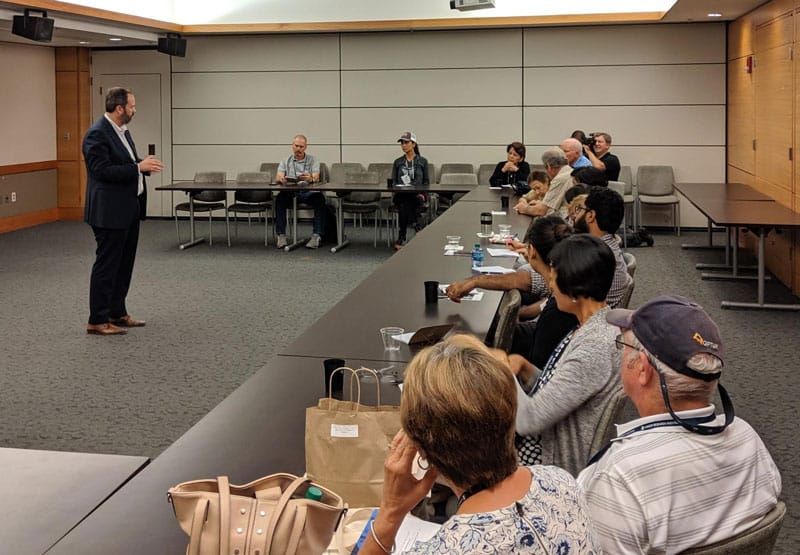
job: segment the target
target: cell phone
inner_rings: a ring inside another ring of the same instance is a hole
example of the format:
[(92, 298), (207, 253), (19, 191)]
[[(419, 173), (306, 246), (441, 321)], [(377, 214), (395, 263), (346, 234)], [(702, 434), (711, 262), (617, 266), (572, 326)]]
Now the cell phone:
[(155, 147), (156, 149), (155, 144), (148, 144), (148, 155), (150, 156), (154, 156), (156, 152)]

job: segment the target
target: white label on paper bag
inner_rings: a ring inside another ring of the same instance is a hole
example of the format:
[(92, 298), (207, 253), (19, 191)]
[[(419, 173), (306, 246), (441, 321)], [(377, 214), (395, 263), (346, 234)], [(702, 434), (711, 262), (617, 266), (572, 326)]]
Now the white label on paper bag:
[(331, 437), (350, 438), (355, 438), (359, 437), (358, 425), (331, 424)]

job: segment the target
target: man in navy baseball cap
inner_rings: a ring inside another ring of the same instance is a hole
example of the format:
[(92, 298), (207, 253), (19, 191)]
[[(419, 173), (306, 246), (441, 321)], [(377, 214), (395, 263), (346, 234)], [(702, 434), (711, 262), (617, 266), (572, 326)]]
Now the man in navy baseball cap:
[[(732, 401), (719, 382), (724, 356), (723, 341), (718, 326), (700, 305), (682, 296), (658, 296), (635, 310), (614, 309), (605, 316), (608, 322), (621, 328), (615, 343), (623, 351), (621, 377), (624, 390), (641, 417), (617, 427), (617, 434), (608, 447), (597, 454), (577, 479), (584, 491), (604, 552), (619, 554), (638, 553), (676, 553), (727, 539), (757, 524), (777, 503), (781, 488), (780, 474), (765, 446), (750, 424), (734, 416)], [(724, 414), (717, 415), (711, 399), (718, 390)]]

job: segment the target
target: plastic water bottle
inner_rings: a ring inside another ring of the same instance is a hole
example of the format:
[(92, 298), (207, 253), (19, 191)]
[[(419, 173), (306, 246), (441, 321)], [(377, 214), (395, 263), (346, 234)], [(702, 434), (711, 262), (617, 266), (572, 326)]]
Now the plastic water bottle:
[(473, 268), (477, 267), (481, 267), (483, 265), (484, 255), (483, 251), (479, 243), (476, 243), (472, 251), (472, 256)]

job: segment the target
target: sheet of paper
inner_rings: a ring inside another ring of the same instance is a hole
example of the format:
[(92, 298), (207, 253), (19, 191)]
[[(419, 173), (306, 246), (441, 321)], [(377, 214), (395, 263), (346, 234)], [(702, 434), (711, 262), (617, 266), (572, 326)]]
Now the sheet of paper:
[(392, 338), (405, 344), (409, 344), (409, 342), (413, 336), (415, 332), (408, 332), (398, 335), (396, 335), (392, 336)]
[(518, 253), (515, 252), (506, 248), (496, 248), (488, 247), (486, 250), (490, 256), (495, 257), (511, 257), (515, 258), (518, 257)]
[(397, 553), (402, 553), (406, 551), (412, 550), (417, 543), (424, 542), (433, 537), (441, 527), (441, 525), (422, 520), (409, 514), (403, 521), (395, 539), (395, 549)]
[(494, 216), (506, 216), (507, 214), (507, 212), (506, 211), (498, 210), (492, 210), (491, 213)]
[(499, 266), (480, 266), (478, 267), (473, 267), (473, 271), (477, 271), (483, 274), (505, 274), (512, 273), (516, 270)]
[[(465, 301), (480, 301), (485, 293), (478, 289), (473, 289), (466, 295), (460, 300)], [(438, 297), (443, 299), (447, 298), (446, 290), (449, 284), (439, 284), (439, 293)]]

